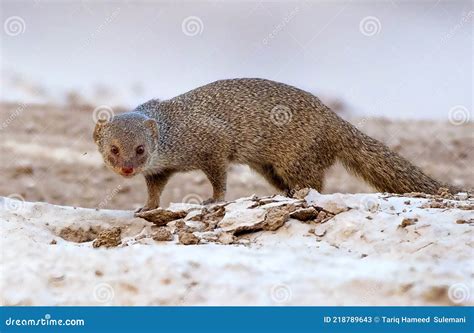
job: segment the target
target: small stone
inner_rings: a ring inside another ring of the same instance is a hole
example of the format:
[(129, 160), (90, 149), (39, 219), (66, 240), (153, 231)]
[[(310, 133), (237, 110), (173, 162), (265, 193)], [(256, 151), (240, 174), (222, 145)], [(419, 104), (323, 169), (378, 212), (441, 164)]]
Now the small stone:
[(186, 223), (182, 220), (178, 220), (177, 222), (176, 220), (175, 227), (178, 229), (182, 229), (186, 228)]
[(426, 205), (423, 205), (422, 208), (438, 208), (436, 209), (446, 208), (447, 206), (447, 204), (443, 202), (439, 202), (433, 201)]
[(165, 227), (160, 227), (155, 231), (154, 231), (152, 235), (152, 239), (156, 241), (171, 241), (173, 240), (173, 236), (171, 232)]
[(315, 219), (318, 215), (318, 211), (313, 207), (308, 207), (310, 208), (306, 208), (300, 209), (295, 211), (290, 214), (290, 217), (301, 221), (307, 221)]
[(185, 222), (187, 229), (191, 232), (199, 231), (199, 232), (203, 231), (207, 228), (207, 224), (203, 222), (199, 221), (194, 221), (190, 220)]
[(456, 223), (459, 224), (465, 224), (474, 225), (474, 218), (472, 218), (468, 220), (460, 219), (456, 220)]
[(467, 200), (468, 198), (468, 193), (464, 192), (459, 192), (457, 195), (458, 199), (461, 200)]
[(219, 222), (218, 226), (226, 232), (239, 233), (247, 231), (262, 230), (262, 224), (265, 220), (266, 212), (264, 209), (256, 208), (252, 209), (247, 209), (230, 211), (226, 213), (223, 219)]
[(218, 239), (218, 243), (219, 242), (223, 244), (230, 244), (234, 242), (234, 237), (231, 233), (227, 233), (225, 232), (221, 234), (220, 234)]
[(317, 218), (315, 220), (316, 223), (321, 223), (326, 221), (333, 217), (334, 215), (331, 214), (324, 211), (320, 211), (318, 214)]
[(200, 238), (209, 242), (214, 242), (218, 241), (219, 237), (219, 233), (218, 233), (214, 231), (207, 231), (199, 233), (199, 238)]
[(405, 218), (401, 221), (403, 222), (399, 225), (399, 227), (404, 228), (411, 225), (413, 225), (419, 220), (416, 218)]
[(262, 228), (265, 230), (274, 231), (281, 227), (289, 218), (289, 214), (288, 210), (291, 209), (288, 205), (284, 207), (280, 207), (270, 208), (267, 212)]
[(199, 243), (200, 239), (193, 234), (193, 233), (186, 232), (183, 232), (179, 233), (179, 242), (184, 245), (194, 245)]
[(437, 195), (443, 197), (441, 198), (449, 199), (453, 199), (454, 197), (451, 193), (449, 189), (447, 188), (442, 187), (440, 188), (439, 189)]
[(95, 248), (101, 247), (103, 246), (108, 248), (111, 247), (115, 247), (121, 244), (121, 229), (119, 228), (112, 228), (114, 229), (107, 230), (100, 232), (98, 236), (94, 241), (92, 245)]
[(136, 213), (135, 215), (153, 223), (159, 226), (163, 226), (170, 222), (175, 220), (184, 218), (188, 213), (185, 211), (172, 211), (158, 208), (153, 210), (142, 212)]

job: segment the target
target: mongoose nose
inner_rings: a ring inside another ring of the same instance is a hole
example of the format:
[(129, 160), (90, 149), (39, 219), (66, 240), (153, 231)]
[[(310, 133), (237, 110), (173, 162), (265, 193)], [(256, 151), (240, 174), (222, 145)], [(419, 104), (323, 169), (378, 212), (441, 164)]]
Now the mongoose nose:
[(133, 167), (122, 167), (122, 170), (121, 168), (122, 173), (128, 175), (132, 173), (133, 173), (134, 170)]

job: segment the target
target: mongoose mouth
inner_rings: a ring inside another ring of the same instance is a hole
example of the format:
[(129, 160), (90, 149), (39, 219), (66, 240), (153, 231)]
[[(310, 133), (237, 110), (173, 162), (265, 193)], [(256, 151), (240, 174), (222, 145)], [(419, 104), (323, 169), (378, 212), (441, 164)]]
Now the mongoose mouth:
[(129, 178), (135, 175), (135, 169), (132, 167), (122, 167), (120, 170), (120, 174), (125, 177), (128, 178)]

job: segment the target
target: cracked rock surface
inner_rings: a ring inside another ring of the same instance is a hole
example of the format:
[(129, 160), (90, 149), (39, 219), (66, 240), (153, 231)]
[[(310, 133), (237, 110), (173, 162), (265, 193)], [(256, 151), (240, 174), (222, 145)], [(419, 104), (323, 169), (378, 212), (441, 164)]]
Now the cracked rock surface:
[(473, 198), (469, 196), (429, 196), (417, 194), (396, 195), (380, 194), (338, 194), (324, 195), (308, 189), (297, 192), (294, 199), (281, 196), (243, 198), (213, 205), (175, 204), (135, 216), (132, 211), (99, 210), (58, 206), (45, 203), (12, 203), (10, 198), (0, 198), (1, 245), (2, 250), (0, 280), (2, 288), (1, 305), (314, 305), (474, 305), (474, 287), (472, 283), (474, 246), (473, 229), (474, 225)]

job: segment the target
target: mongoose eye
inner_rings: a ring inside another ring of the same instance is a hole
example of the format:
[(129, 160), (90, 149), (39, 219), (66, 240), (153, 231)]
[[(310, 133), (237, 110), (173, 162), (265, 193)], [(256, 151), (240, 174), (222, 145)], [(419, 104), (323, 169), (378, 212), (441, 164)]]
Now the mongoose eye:
[(114, 155), (118, 155), (119, 154), (119, 150), (118, 147), (114, 146), (112, 146), (110, 151), (112, 151), (110, 152)]
[(136, 153), (139, 155), (143, 154), (145, 150), (143, 146), (141, 145), (136, 148)]

